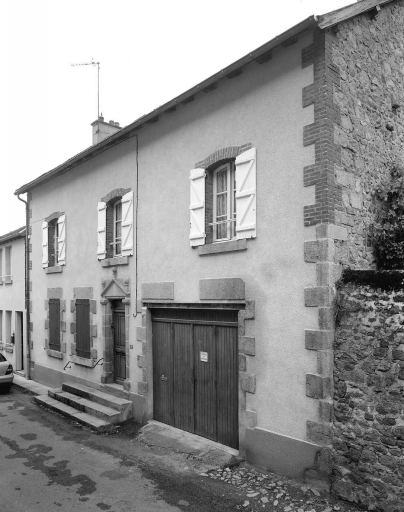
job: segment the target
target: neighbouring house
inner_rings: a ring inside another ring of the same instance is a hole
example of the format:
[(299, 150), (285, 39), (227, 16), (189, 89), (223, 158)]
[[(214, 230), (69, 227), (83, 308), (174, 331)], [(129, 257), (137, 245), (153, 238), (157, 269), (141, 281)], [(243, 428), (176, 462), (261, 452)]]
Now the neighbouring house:
[(14, 371), (18, 371), (25, 376), (26, 364), (26, 322), (25, 299), (25, 246), (26, 228), (22, 227), (4, 235), (0, 236), (0, 350), (7, 359), (13, 366)]
[(53, 387), (72, 381), (131, 400), (134, 417), (142, 421), (153, 419), (208, 438), (235, 449), (252, 464), (317, 485), (332, 481), (334, 286), (342, 266), (372, 267), (374, 260), (367, 232), (373, 216), (372, 189), (379, 175), (402, 150), (404, 118), (403, 43), (404, 4), (402, 0), (364, 0), (326, 15), (310, 17), (195, 87), (124, 128), (100, 119), (93, 123), (94, 145), (17, 190), (16, 194), (28, 193), (30, 234), (31, 368), (33, 379)]

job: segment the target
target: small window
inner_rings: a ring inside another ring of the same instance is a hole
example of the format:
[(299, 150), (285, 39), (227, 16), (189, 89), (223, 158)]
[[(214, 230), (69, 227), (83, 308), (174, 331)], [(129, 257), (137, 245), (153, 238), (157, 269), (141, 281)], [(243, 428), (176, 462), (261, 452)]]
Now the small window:
[(89, 299), (77, 299), (75, 303), (76, 307), (76, 352), (77, 356), (85, 358), (91, 358), (90, 326), (90, 303)]
[(213, 178), (213, 224), (214, 241), (220, 241), (232, 239), (236, 237), (236, 179), (234, 162), (230, 162), (220, 167), (214, 171)]
[(49, 348), (53, 350), (60, 351), (60, 299), (49, 299)]
[(122, 252), (122, 202), (119, 200), (114, 206), (114, 223), (113, 240), (112, 244), (114, 249), (113, 252), (114, 256), (120, 256)]

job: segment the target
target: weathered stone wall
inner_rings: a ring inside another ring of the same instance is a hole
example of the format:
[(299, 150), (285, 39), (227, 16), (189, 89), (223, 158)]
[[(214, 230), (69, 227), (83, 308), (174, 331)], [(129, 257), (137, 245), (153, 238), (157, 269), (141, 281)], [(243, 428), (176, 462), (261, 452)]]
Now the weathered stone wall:
[[(357, 284), (347, 283), (340, 288), (337, 297), (338, 317), (335, 342), (334, 389), (333, 487), (334, 492), (340, 497), (374, 510), (393, 512), (404, 511), (404, 291), (404, 285), (395, 291), (383, 291), (374, 284)], [(359, 271), (366, 280), (374, 274), (382, 275), (381, 282), (386, 282), (383, 278), (383, 272)], [(397, 272), (402, 284), (404, 274)]]
[[(369, 237), (369, 228), (374, 217), (375, 207), (372, 195), (381, 177), (389, 171), (389, 164), (403, 157), (404, 139), (404, 1), (396, 0), (382, 7), (378, 14), (373, 18), (376, 11), (363, 14), (340, 24), (336, 36), (333, 40), (333, 63), (340, 69), (340, 80), (334, 87), (334, 102), (339, 106), (341, 114), (341, 124), (335, 124), (334, 142), (341, 147), (341, 164), (335, 165), (335, 181), (342, 189), (342, 205), (337, 204), (336, 223), (347, 227), (349, 234), (348, 241), (339, 243), (337, 249), (337, 257), (344, 264), (357, 268), (374, 268), (374, 259)], [(399, 104), (400, 108), (393, 108), (393, 103)]]

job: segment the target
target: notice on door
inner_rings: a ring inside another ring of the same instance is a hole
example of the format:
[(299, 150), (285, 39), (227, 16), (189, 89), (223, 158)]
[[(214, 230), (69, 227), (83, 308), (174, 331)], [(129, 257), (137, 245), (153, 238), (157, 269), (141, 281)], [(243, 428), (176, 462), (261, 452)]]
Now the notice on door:
[(206, 352), (202, 352), (201, 350), (200, 355), (200, 361), (203, 362), (208, 362), (208, 353)]

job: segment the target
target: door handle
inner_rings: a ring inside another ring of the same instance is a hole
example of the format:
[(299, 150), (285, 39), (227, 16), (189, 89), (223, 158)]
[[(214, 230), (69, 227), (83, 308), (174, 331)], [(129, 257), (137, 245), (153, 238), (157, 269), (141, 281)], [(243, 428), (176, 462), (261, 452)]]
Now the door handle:
[(166, 381), (168, 380), (167, 377), (166, 378), (163, 374), (161, 377), (161, 380)]

